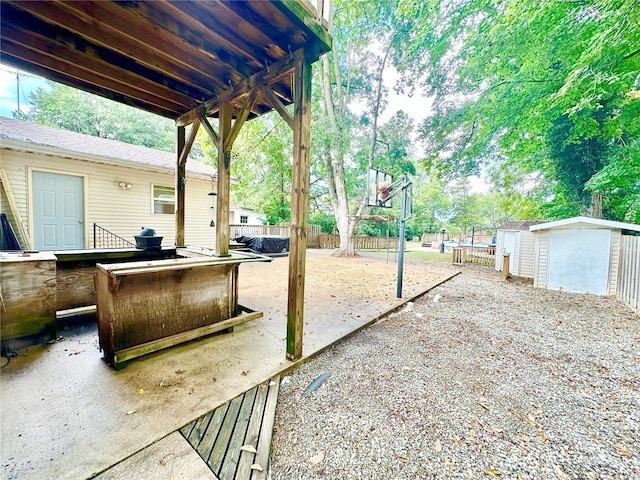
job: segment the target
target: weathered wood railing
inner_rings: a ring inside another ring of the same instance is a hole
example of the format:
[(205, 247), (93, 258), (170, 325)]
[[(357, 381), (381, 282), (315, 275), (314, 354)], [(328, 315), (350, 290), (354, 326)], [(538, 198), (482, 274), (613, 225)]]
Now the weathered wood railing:
[(618, 299), (637, 311), (640, 311), (640, 237), (636, 236), (625, 235), (621, 236), (622, 246), (617, 294)]
[(466, 263), (494, 266), (495, 262), (495, 256), (496, 246), (463, 246), (456, 246), (452, 248), (452, 263), (456, 265), (463, 265)]
[(107, 230), (93, 222), (93, 248), (136, 248), (136, 244)]
[[(232, 224), (230, 227), (230, 238), (232, 239), (244, 235), (277, 235), (290, 237), (290, 227), (287, 225), (281, 225), (277, 226), (273, 225), (260, 225), (238, 224)], [(321, 226), (314, 224), (307, 224), (307, 247), (312, 248), (319, 248), (320, 244), (319, 237), (321, 233)]]
[[(394, 249), (398, 248), (398, 237), (381, 237), (359, 236), (354, 236), (351, 241), (355, 242), (354, 248), (357, 250), (373, 250)], [(322, 234), (320, 237), (320, 248), (332, 249), (340, 247), (340, 239), (339, 235), (330, 235)]]

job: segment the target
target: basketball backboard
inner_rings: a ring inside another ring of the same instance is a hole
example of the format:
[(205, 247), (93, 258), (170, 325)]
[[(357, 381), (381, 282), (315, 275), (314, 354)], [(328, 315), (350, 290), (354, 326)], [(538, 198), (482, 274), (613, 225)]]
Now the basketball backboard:
[(369, 168), (367, 176), (367, 191), (366, 206), (375, 207), (392, 208), (393, 178), (390, 174), (374, 169)]

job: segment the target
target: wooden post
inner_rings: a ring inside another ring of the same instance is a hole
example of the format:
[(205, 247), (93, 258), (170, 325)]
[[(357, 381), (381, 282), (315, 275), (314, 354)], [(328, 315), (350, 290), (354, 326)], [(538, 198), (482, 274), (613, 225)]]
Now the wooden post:
[(232, 108), (230, 104), (226, 103), (221, 103), (219, 113), (218, 146), (217, 194), (216, 225), (216, 239), (215, 254), (220, 257), (229, 256), (229, 215), (230, 193), (230, 152), (231, 145), (227, 146), (229, 151), (225, 151), (225, 144), (231, 130)]
[(502, 276), (502, 280), (505, 282), (510, 275), (509, 271), (510, 267), (510, 253), (503, 254)]
[(304, 290), (307, 235), (306, 230), (309, 196), (310, 154), (311, 91), (311, 80), (312, 70), (307, 58), (303, 56), (295, 65), (293, 84), (294, 110), (293, 127), (293, 161), (291, 207), (288, 301), (287, 320), (287, 350), (286, 355), (289, 360), (298, 360), (302, 355), (303, 337)]
[(176, 132), (176, 165), (175, 190), (176, 194), (175, 217), (175, 246), (180, 247), (185, 246), (185, 236), (184, 232), (185, 220), (185, 191), (186, 169), (186, 162), (180, 162), (181, 156), (186, 144), (185, 131), (185, 127), (178, 125)]

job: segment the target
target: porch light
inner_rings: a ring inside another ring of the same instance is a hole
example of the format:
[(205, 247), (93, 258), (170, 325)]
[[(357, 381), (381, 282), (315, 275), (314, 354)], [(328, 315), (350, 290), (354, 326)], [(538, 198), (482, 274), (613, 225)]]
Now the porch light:
[(121, 181), (119, 183), (119, 187), (124, 190), (131, 189), (132, 187), (132, 185), (133, 184)]

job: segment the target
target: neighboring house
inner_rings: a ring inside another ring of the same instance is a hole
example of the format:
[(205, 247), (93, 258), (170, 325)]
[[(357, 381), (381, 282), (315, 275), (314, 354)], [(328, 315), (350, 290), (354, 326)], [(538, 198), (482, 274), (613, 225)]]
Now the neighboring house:
[[(585, 217), (574, 217), (529, 227), (535, 236), (535, 262), (534, 287), (602, 295), (614, 295), (618, 292), (620, 279), (626, 282), (633, 279), (628, 275), (620, 275), (620, 265), (624, 263), (621, 257), (623, 238), (633, 238), (621, 235), (623, 230), (640, 232), (640, 225)], [(638, 284), (634, 282), (636, 286), (635, 296), (636, 302), (638, 297)]]
[(229, 224), (236, 224), (263, 225), (266, 221), (265, 216), (260, 214), (254, 210), (240, 207), (232, 207), (230, 213)]
[(509, 273), (514, 276), (528, 278), (534, 278), (535, 236), (529, 229), (532, 225), (538, 225), (544, 223), (544, 221), (536, 220), (530, 220), (526, 221), (514, 221), (508, 222), (497, 228), (496, 242), (495, 269), (502, 272), (503, 264), (503, 256), (506, 252), (510, 254), (509, 263)]
[[(164, 237), (163, 246), (173, 245), (175, 241), (175, 153), (160, 151), (144, 147), (44, 126), (0, 116), (0, 137), (2, 192), (0, 208), (7, 216), (24, 248), (43, 250), (59, 250), (93, 248), (93, 223), (132, 242), (142, 226), (154, 228), (159, 235)], [(186, 166), (185, 244), (214, 248), (215, 244), (215, 229), (210, 226), (215, 212), (210, 206), (210, 192), (215, 189), (216, 170), (211, 166), (189, 159)], [(231, 219), (244, 214), (242, 209), (231, 208)]]

